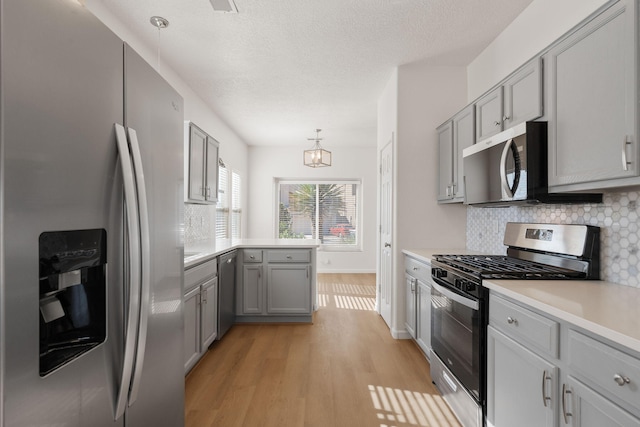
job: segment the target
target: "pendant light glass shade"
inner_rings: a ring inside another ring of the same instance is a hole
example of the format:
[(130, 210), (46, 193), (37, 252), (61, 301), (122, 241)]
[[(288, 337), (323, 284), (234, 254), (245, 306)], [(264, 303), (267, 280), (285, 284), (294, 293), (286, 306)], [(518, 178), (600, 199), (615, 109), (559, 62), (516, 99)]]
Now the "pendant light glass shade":
[(332, 156), (331, 152), (322, 148), (319, 141), (323, 140), (317, 136), (322, 129), (316, 129), (317, 134), (316, 138), (307, 138), (311, 141), (315, 141), (314, 146), (310, 149), (304, 151), (304, 165), (315, 168), (322, 167), (331, 166), (332, 162)]

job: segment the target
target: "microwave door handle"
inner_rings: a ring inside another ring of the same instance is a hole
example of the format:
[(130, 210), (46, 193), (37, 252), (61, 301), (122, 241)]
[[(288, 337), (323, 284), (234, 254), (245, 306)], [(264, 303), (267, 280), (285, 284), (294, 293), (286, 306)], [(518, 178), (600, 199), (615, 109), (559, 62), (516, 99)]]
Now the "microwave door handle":
[(503, 149), (500, 162), (500, 171), (501, 185), (504, 192), (508, 198), (513, 198), (513, 192), (508, 183), (506, 173), (506, 166), (507, 156), (510, 150), (513, 143), (513, 139), (511, 137), (506, 143)]

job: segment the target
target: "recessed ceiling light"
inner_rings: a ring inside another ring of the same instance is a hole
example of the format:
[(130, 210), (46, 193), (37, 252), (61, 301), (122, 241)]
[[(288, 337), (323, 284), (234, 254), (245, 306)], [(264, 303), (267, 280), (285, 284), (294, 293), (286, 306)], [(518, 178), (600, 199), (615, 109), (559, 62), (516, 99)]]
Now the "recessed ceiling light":
[(230, 13), (238, 13), (238, 10), (234, 1), (235, 0), (209, 0), (215, 12)]
[(154, 16), (150, 18), (150, 23), (154, 26), (160, 29), (165, 28), (169, 26), (169, 21), (166, 19), (162, 17), (158, 16)]

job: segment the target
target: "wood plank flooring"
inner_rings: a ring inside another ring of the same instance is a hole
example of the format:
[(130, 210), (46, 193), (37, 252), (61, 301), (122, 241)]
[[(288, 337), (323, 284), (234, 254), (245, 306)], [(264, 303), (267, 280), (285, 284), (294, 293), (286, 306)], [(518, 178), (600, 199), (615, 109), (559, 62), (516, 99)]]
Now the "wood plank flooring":
[(216, 342), (186, 378), (186, 427), (271, 426), (283, 427), (312, 426), (369, 426), (382, 427), (418, 426), (459, 427), (459, 424), (431, 382), (428, 363), (419, 348), (410, 340), (396, 340), (392, 338), (384, 321), (375, 311), (375, 274), (318, 274), (319, 309), (314, 315), (314, 324), (235, 325), (220, 342)]

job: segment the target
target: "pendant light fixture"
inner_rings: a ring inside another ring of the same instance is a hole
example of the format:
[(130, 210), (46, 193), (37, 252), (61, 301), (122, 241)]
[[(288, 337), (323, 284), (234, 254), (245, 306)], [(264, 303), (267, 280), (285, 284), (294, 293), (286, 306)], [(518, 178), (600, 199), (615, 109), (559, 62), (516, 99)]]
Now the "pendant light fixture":
[(331, 166), (332, 160), (332, 156), (331, 152), (322, 148), (319, 141), (323, 139), (319, 137), (319, 133), (322, 129), (316, 129), (316, 138), (308, 138), (309, 141), (315, 141), (314, 146), (310, 149), (304, 151), (304, 165), (315, 168), (322, 167)]

